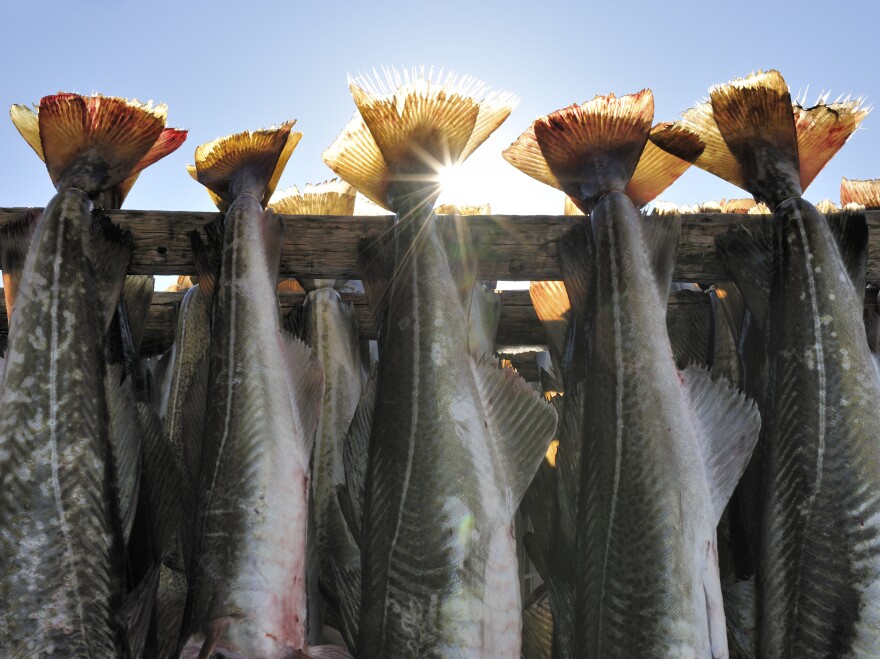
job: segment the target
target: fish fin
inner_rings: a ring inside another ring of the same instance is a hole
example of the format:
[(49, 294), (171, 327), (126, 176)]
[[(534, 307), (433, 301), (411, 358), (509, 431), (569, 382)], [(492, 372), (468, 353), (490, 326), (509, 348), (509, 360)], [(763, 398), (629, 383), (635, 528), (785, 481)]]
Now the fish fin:
[(852, 180), (843, 178), (841, 182), (840, 191), (840, 203), (842, 207), (852, 204), (856, 204), (867, 207), (865, 209), (876, 209), (880, 208), (880, 179), (864, 180)]
[(647, 142), (654, 111), (654, 101), (652, 91), (645, 89), (637, 93), (617, 98), (613, 95), (598, 96), (582, 105), (573, 105), (540, 118), (533, 123), (535, 138), (548, 165), (563, 190), (584, 210), (584, 205), (591, 205), (607, 192), (623, 190), (632, 177)]
[(761, 422), (756, 405), (742, 394), (737, 392), (725, 381), (712, 379), (708, 370), (693, 365), (680, 372), (688, 397), (711, 496), (715, 525), (717, 525), (723, 511), (747, 465), (758, 438)]
[(330, 604), (324, 628), (326, 633), (328, 623), (338, 629), (346, 645), (352, 652), (356, 652), (356, 644), (361, 596), (361, 581), (360, 564), (347, 568), (339, 564), (332, 553), (328, 557), (329, 573), (329, 581), (335, 586), (332, 594), (325, 589), (321, 589), (326, 601)]
[(863, 211), (855, 211), (847, 210), (842, 212), (830, 214), (825, 216), (838, 247), (841, 258), (856, 292), (857, 299), (863, 300), (866, 283), (868, 244), (868, 231), (866, 218)]
[(755, 653), (757, 623), (755, 577), (753, 576), (746, 580), (738, 581), (721, 580), (721, 587), (723, 596), (727, 630), (728, 643), (730, 647), (735, 649), (739, 657), (743, 659), (754, 659)]
[(2, 276), (7, 318), (11, 321), (18, 289), (23, 271), (25, 261), (37, 221), (42, 212), (34, 209), (29, 209), (21, 218), (3, 227), (0, 231), (0, 269), (2, 269)]
[(178, 149), (186, 139), (188, 131), (170, 127), (164, 129), (145, 156), (141, 159), (135, 167), (132, 174), (120, 183), (116, 192), (119, 205), (121, 206), (140, 174), (144, 169)]
[(301, 194), (295, 185), (283, 191), (276, 191), (270, 200), (268, 206), (277, 213), (288, 215), (311, 215), (350, 216), (354, 214), (356, 191), (352, 185), (339, 179), (334, 178), (316, 185), (307, 184)]
[(398, 86), (392, 94), (373, 93), (378, 86), (367, 81), (351, 80), (349, 86), (353, 100), (386, 162), (393, 171), (412, 172), (429, 170), (433, 163), (459, 163), (465, 156), (465, 149), (475, 131), (480, 110), (480, 102), (446, 84), (439, 84), (426, 80), (418, 80)]
[(378, 362), (371, 366), (369, 378), (362, 391), (361, 396), (343, 443), (343, 460), (349, 513), (347, 517), (353, 536), (360, 542), (364, 510), (366, 484), (368, 465), (370, 440), (378, 390), (379, 368)]
[(138, 423), (132, 378), (126, 376), (124, 364), (120, 362), (112, 363), (106, 362), (104, 379), (107, 414), (107, 433), (112, 461), (114, 490), (116, 494), (116, 502), (123, 541), (128, 543), (135, 517), (142, 473), (141, 461), (142, 457), (141, 435)]
[(195, 179), (226, 204), (230, 204), (238, 194), (247, 191), (261, 199), (262, 207), (267, 205), (285, 166), (303, 134), (291, 130), (296, 121), (287, 121), (277, 127), (254, 131), (247, 131), (224, 137), (199, 146), (195, 153)]
[(143, 453), (142, 502), (149, 505), (151, 522), (150, 537), (154, 543), (156, 560), (160, 562), (174, 550), (174, 538), (179, 525), (184, 477), (177, 463), (170, 444), (164, 434), (161, 422), (154, 408), (149, 403), (137, 402), (137, 410), (142, 439)]
[(512, 513), (518, 507), (529, 485), (546, 454), (556, 428), (557, 416), (553, 406), (548, 403), (513, 370), (499, 367), (494, 359), (479, 361), (472, 358), (471, 363), (485, 416), (488, 431), (487, 435), (494, 444), (495, 466), (501, 471)]
[(535, 123), (533, 123), (519, 138), (502, 152), (503, 158), (520, 171), (546, 185), (562, 190), (563, 188), (556, 176), (551, 170), (537, 140), (535, 133)]
[(180, 631), (187, 594), (187, 585), (185, 572), (163, 564), (160, 568), (160, 581), (156, 599), (155, 616), (155, 626), (159, 658), (171, 657), (176, 647)]
[(279, 332), (279, 338), (283, 343), (285, 362), (285, 373), (289, 388), (292, 405), (302, 429), (305, 452), (305, 469), (308, 474), (308, 465), (316, 435), (322, 404), (324, 389), (324, 370), (320, 361), (312, 352), (306, 343), (287, 333)]
[(805, 190), (829, 161), (843, 146), (856, 130), (868, 113), (867, 109), (861, 108), (861, 98), (828, 104), (820, 102), (815, 106), (806, 109), (799, 104), (794, 105), (794, 112), (800, 173), (801, 188)]
[(125, 282), (125, 277), (131, 258), (131, 233), (118, 227), (99, 213), (92, 217), (90, 228), (89, 255), (95, 278), (96, 295), (103, 320), (103, 331), (106, 332), (112, 322)]
[(140, 349), (152, 300), (155, 283), (155, 278), (151, 275), (130, 275), (125, 278), (122, 297), (125, 307), (125, 312), (131, 336), (135, 357), (140, 354)]
[(115, 187), (128, 177), (157, 140), (165, 127), (167, 111), (164, 105), (154, 107), (124, 98), (70, 94), (58, 94), (41, 99), (38, 114), (39, 136), (47, 168), (54, 185), (81, 188), (91, 195)]
[(592, 232), (588, 223), (583, 223), (575, 226), (560, 238), (558, 244), (558, 253), (562, 275), (572, 312), (581, 324), (587, 319), (587, 302), (593, 278), (593, 255), (595, 248)]
[(357, 113), (329, 147), (321, 154), (325, 164), (343, 179), (353, 185), (360, 193), (379, 206), (388, 210), (387, 190), (388, 180), (388, 167), (376, 142), (360, 115)]
[(550, 601), (544, 597), (534, 602), (523, 610), (522, 635), (522, 659), (550, 659), (552, 655), (554, 628), (554, 618)]
[(740, 352), (746, 309), (744, 301), (736, 285), (729, 281), (718, 281), (709, 292), (712, 312), (711, 317), (713, 343), (711, 347), (712, 356), (711, 363), (711, 371), (713, 378), (723, 377), (730, 381), (739, 391), (743, 389), (743, 370), (740, 361)]
[(334, 645), (324, 644), (326, 645), (307, 645), (301, 650), (297, 650), (294, 655), (294, 659), (354, 659), (354, 655), (350, 653), (344, 648)]
[(365, 292), (372, 308), (373, 316), (377, 321), (380, 328), (385, 321), (393, 274), (395, 270), (394, 249), (394, 236), (393, 231), (361, 241), (358, 252), (359, 267)]
[(745, 302), (760, 329), (764, 329), (769, 310), (770, 288), (772, 279), (773, 227), (771, 218), (761, 217), (744, 224), (737, 224), (715, 238), (716, 250), (727, 271), (731, 275)]
[(18, 131), (28, 144), (35, 152), (41, 160), (45, 161), (42, 145), (40, 140), (39, 121), (38, 114), (28, 106), (20, 104), (13, 104), (10, 108), (10, 118)]
[(468, 315), (468, 340), (470, 353), (479, 359), (494, 352), (496, 335), (502, 310), (502, 298), (500, 294), (480, 284), (474, 284)]
[[(531, 523), (532, 530), (544, 545), (545, 553), (549, 551), (549, 545), (556, 501), (556, 487), (555, 468), (551, 464), (548, 456), (541, 463), (532, 481), (527, 489), (519, 509), (527, 515)], [(551, 446), (545, 454), (546, 457), (554, 451), (551, 441)], [(555, 465), (555, 452), (553, 458)]]
[(687, 290), (674, 292), (676, 305), (670, 305), (667, 314), (667, 329), (677, 368), (682, 369), (693, 362), (704, 368), (709, 366), (712, 327), (709, 301), (706, 293)]
[(563, 281), (532, 281), (529, 288), (530, 298), (535, 312), (548, 338), (548, 346), (554, 362), (560, 363), (564, 352), (569, 321), (571, 314), (571, 304)]
[(195, 267), (198, 274), (199, 291), (203, 298), (210, 313), (216, 288), (216, 283), (219, 278), (222, 261), (223, 240), (224, 230), (222, 221), (218, 219), (204, 225), (205, 239), (203, 240), (200, 232), (193, 230), (189, 234)]
[(745, 176), (746, 188), (758, 201), (763, 201), (773, 208), (786, 199), (801, 195), (797, 134), (791, 98), (786, 83), (777, 70), (758, 73), (713, 87), (710, 91), (713, 117), (722, 136)]
[(471, 309), (472, 299), (476, 280), (477, 270), (478, 246), (469, 230), (468, 219), (453, 216), (444, 218), (439, 224), (438, 229), (452, 278), (457, 287), (462, 306), (466, 313)]
[(159, 565), (156, 565), (141, 582), (125, 595), (122, 604), (122, 616), (126, 633), (126, 638), (130, 657), (143, 657), (147, 645), (148, 635), (153, 619), (153, 613), (159, 586)]
[[(660, 123), (653, 128), (633, 174), (624, 190), (635, 206), (642, 207), (657, 197), (672, 184), (693, 164), (703, 151), (704, 145), (697, 134), (678, 124), (668, 123)], [(657, 147), (657, 141), (667, 144), (666, 148)]]
[(668, 213), (654, 210), (649, 214), (639, 213), (642, 242), (652, 265), (658, 292), (661, 300), (665, 303), (668, 299), (681, 231), (681, 216), (678, 212)]
[(548, 577), (546, 561), (546, 549), (547, 539), (541, 537), (534, 532), (528, 532), (523, 537), (523, 544), (527, 557), (533, 564), (542, 580), (546, 581)]

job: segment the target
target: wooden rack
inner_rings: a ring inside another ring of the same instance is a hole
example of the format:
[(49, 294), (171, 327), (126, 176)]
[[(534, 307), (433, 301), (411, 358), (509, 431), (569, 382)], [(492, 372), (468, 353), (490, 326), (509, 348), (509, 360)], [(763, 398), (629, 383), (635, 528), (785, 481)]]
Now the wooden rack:
[[(442, 231), (453, 233), (457, 222), (467, 223), (472, 237), (479, 250), (479, 278), (487, 280), (547, 280), (560, 279), (556, 248), (557, 239), (583, 218), (575, 216), (439, 216)], [(341, 217), (337, 216), (285, 216), (285, 237), (280, 276), (358, 279), (357, 250), (361, 241), (382, 234), (392, 227), (392, 216)], [(219, 218), (220, 213), (122, 210), (108, 213), (111, 220), (133, 233), (132, 274), (177, 275), (195, 274), (188, 234)], [(714, 213), (682, 215), (682, 232), (674, 278), (679, 281), (709, 282), (730, 279), (714, 251), (714, 236), (729, 230), (734, 224), (754, 222), (757, 216)], [(866, 211), (870, 234), (868, 254), (868, 282), (880, 283), (880, 210)], [(22, 218), (28, 209), (0, 207), (0, 226)]]

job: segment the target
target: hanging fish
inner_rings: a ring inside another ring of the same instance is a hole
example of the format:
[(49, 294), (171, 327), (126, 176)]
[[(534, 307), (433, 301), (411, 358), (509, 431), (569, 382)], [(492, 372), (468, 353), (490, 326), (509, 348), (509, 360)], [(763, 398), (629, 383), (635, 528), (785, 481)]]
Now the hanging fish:
[[(305, 648), (306, 611), (305, 564), (309, 459), (320, 412), (323, 383), (322, 367), (304, 344), (282, 332), (275, 293), (283, 238), (283, 221), (272, 212), (263, 210), (301, 134), (291, 131), (293, 121), (276, 128), (237, 134), (198, 147), (191, 172), (208, 190), (225, 213), (220, 273), (214, 289), (206, 412), (198, 479), (198, 509), (187, 612), (182, 628), (187, 651), (199, 651), (204, 658), (216, 653), (261, 657), (288, 656)], [(207, 279), (200, 273), (200, 288)]]
[(735, 281), (759, 329), (767, 364), (765, 389), (759, 393), (764, 424), (759, 464), (762, 468), (757, 541), (757, 657), (798, 656), (874, 656), (880, 643), (880, 451), (875, 431), (880, 425), (880, 384), (867, 343), (862, 317), (867, 229), (863, 212), (841, 213), (826, 218), (800, 196), (819, 171), (843, 145), (867, 114), (857, 99), (805, 108), (792, 102), (786, 83), (777, 71), (761, 72), (711, 88), (709, 101), (683, 113), (683, 124), (700, 135), (708, 146), (696, 164), (746, 190), (774, 211), (770, 218), (734, 228), (715, 239), (719, 255)]
[[(361, 262), (364, 284), (380, 322), (378, 389), (370, 439), (361, 540), (363, 573), (357, 657), (423, 656), (520, 657), (522, 616), (512, 524), (515, 511), (552, 438), (557, 415), (512, 369), (501, 369), (491, 360), (475, 358), (470, 352), (466, 314), (473, 288), (473, 270), (449, 259), (432, 208), (438, 192), (437, 173), (442, 166), (463, 162), (509, 114), (514, 103), (508, 95), (488, 94), (484, 86), (470, 79), (437, 81), (423, 72), (389, 75), (389, 91), (358, 79), (349, 86), (360, 114), (324, 154), (325, 163), (369, 198), (397, 215), (392, 233), (368, 247)], [(452, 272), (465, 275), (458, 282)]]
[(54, 652), (70, 656), (118, 656), (123, 643), (122, 621), (116, 618), (122, 592), (121, 573), (122, 534), (116, 519), (102, 362), (102, 341), (121, 291), (130, 256), (129, 237), (105, 220), (91, 218), (92, 199), (130, 177), (164, 130), (166, 109), (113, 97), (61, 94), (41, 99), (38, 114), (31, 114), (22, 133), (44, 160), (57, 192), (36, 224), (21, 279), (11, 325), (0, 411), (0, 645), (10, 657), (32, 657)]
[[(356, 614), (360, 601), (360, 550), (345, 520), (337, 498), (337, 488), (344, 486), (343, 442), (360, 399), (363, 379), (357, 322), (353, 306), (343, 301), (338, 290), (345, 284), (345, 280), (303, 279), (301, 283), (308, 293), (301, 307), (292, 312), (298, 314), (303, 339), (320, 361), (325, 372), (325, 386), (312, 463), (311, 478), (312, 523), (310, 541), (313, 545), (309, 562), (309, 642), (315, 645), (323, 643), (324, 597), (329, 601), (327, 624), (338, 630), (350, 647), (354, 647), (357, 633)], [(295, 188), (273, 195), (268, 204), (273, 211), (286, 214), (351, 216), (354, 210), (355, 189), (347, 183), (335, 180), (314, 186), (307, 185), (302, 194)]]
[[(653, 96), (648, 89), (634, 95), (599, 97), (540, 118), (508, 149), (507, 158), (525, 170), (551, 177), (590, 218), (589, 224), (574, 229), (560, 244), (560, 257), (569, 298), (576, 315), (583, 318), (583, 333), (574, 340), (584, 345), (586, 367), (580, 489), (576, 539), (574, 645), (563, 656), (725, 656), (727, 648), (717, 564), (715, 526), (757, 440), (758, 412), (730, 387), (712, 381), (706, 371), (692, 366), (680, 372), (675, 368), (666, 328), (666, 307), (680, 224), (679, 215), (640, 215), (635, 208), (645, 201), (625, 194), (652, 130)], [(661, 125), (653, 131), (688, 147), (680, 171), (703, 149), (698, 139), (687, 132)], [(643, 189), (662, 190), (665, 178), (661, 173)]]

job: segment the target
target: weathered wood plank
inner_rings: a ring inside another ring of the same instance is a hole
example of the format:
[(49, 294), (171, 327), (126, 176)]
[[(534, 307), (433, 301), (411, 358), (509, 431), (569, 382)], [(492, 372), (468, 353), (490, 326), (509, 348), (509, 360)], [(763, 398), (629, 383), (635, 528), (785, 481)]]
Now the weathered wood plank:
[[(565, 216), (493, 216), (443, 217), (439, 220), (451, 234), (456, 222), (467, 222), (475, 245), (479, 245), (480, 278), (488, 280), (523, 280), (560, 279), (555, 241), (575, 223), (585, 219)], [(285, 243), (282, 256), (281, 276), (288, 277), (358, 278), (357, 249), (361, 241), (388, 231), (393, 224), (390, 216), (356, 217), (286, 216)], [(219, 213), (122, 210), (109, 213), (112, 220), (133, 232), (134, 250), (130, 273), (135, 274), (194, 274), (194, 268), (187, 234), (220, 217)], [(683, 215), (683, 229), (674, 276), (676, 280), (708, 282), (729, 278), (714, 251), (714, 237), (738, 223), (754, 223), (756, 216), (703, 213)], [(880, 283), (880, 210), (866, 212), (870, 233), (868, 252), (868, 282)], [(0, 208), (0, 226), (20, 218), (27, 208)]]

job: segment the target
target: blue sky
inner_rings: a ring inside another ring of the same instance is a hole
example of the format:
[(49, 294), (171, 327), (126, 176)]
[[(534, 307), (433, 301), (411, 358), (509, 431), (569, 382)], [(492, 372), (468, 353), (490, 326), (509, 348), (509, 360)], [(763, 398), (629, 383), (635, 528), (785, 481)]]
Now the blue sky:
[[(655, 121), (672, 120), (715, 84), (760, 68), (779, 68), (795, 94), (808, 86), (810, 102), (823, 90), (866, 96), (872, 105), (880, 95), (880, 84), (874, 40), (880, 12), (867, 0), (827, 5), (821, 13), (802, 3), (745, 0), (737, 3), (672, 1), (661, 4), (615, 0), (603, 2), (419, 2), (305, 3), (258, 0), (242, 3), (218, 1), (44, 0), (29, 2), (4, 2), (0, 14), (5, 31), (0, 44), (4, 65), (0, 74), (0, 105), (30, 103), (59, 90), (102, 93), (166, 102), (171, 125), (190, 129), (189, 138), (179, 151), (145, 171), (125, 203), (131, 209), (212, 210), (207, 194), (184, 171), (197, 145), (220, 136), (293, 118), (304, 135), (283, 176), (280, 187), (321, 181), (332, 175), (320, 156), (354, 112), (345, 75), (384, 66), (432, 65), (476, 77), (522, 98), (506, 124), (463, 166), (472, 188), (462, 203), (490, 202), (497, 213), (561, 212), (561, 196), (508, 166), (499, 153), (537, 116), (605, 92), (626, 93), (651, 86), (656, 100)], [(0, 206), (43, 206), (53, 192), (45, 169), (8, 120), (0, 121)], [(815, 201), (827, 196), (837, 201), (840, 178), (880, 178), (880, 115), (878, 111), (820, 175), (805, 196)], [(718, 179), (692, 168), (662, 197), (682, 204), (745, 195)]]

